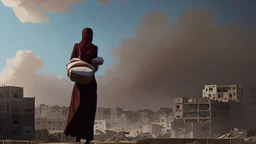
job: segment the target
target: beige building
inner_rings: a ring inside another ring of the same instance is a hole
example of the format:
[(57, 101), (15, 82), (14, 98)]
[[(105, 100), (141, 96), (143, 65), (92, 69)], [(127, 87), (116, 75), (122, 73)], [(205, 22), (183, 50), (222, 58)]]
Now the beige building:
[(62, 119), (67, 119), (68, 117), (69, 107), (63, 107), (65, 106), (61, 107), (56, 105), (57, 106), (49, 106), (44, 104), (40, 104), (39, 107), (36, 107), (35, 112), (35, 118), (44, 118), (57, 119), (61, 118)]
[(239, 127), (246, 129), (256, 129), (256, 125), (255, 120), (256, 122), (256, 116), (252, 115), (254, 114), (256, 110), (256, 90), (250, 86), (245, 85), (231, 84), (229, 85), (205, 85), (203, 90), (202, 91), (202, 97), (207, 98), (208, 98), (222, 102), (226, 102), (233, 101), (239, 102), (239, 107), (237, 106), (231, 105), (233, 110), (232, 113), (241, 116), (236, 118), (237, 122), (235, 122), (240, 124)]
[(214, 100), (216, 100), (222, 102), (229, 102), (227, 101), (231, 100), (239, 102), (241, 100), (242, 92), (242, 85), (232, 84), (228, 85), (205, 85), (202, 91), (202, 96), (205, 98), (210, 98)]
[(64, 130), (67, 122), (68, 116), (68, 112), (69, 108), (67, 107), (53, 106), (49, 106), (41, 103), (39, 107), (36, 107), (35, 114), (36, 112), (35, 121), (35, 129), (38, 130), (43, 130), (45, 129), (49, 131), (50, 133), (61, 132)]
[(7, 86), (1, 86), (0, 89), (0, 139), (17, 139), (21, 140), (24, 139), (29, 140), (33, 140), (35, 137), (35, 128), (34, 124), (35, 110), (34, 112), (35, 104), (35, 98), (24, 98), (23, 93), (23, 88), (21, 87)]
[(156, 113), (150, 110), (144, 109), (146, 110), (140, 110), (138, 111), (139, 117), (139, 123), (142, 124), (149, 124), (154, 121), (154, 113)]
[(95, 119), (98, 120), (110, 120), (111, 118), (111, 108), (103, 108), (99, 107), (98, 109), (97, 107)]
[(107, 124), (109, 123), (105, 120), (95, 120), (94, 129), (94, 134), (98, 134), (97, 131), (100, 130), (100, 131), (105, 133), (106, 130), (110, 128), (110, 124)]
[(174, 113), (176, 121), (177, 126), (179, 122), (181, 128), (185, 128), (189, 131), (193, 131), (194, 137), (205, 135), (210, 135), (214, 134), (225, 133), (230, 130), (231, 126), (232, 120), (235, 115), (232, 115), (232, 109), (230, 109), (231, 106), (235, 108), (236, 104), (239, 104), (236, 102), (232, 103), (217, 102), (219, 101), (208, 99), (210, 98), (195, 98), (177, 97), (174, 101), (175, 108), (174, 109)]
[(38, 130), (45, 130), (45, 129), (49, 131), (51, 133), (57, 131), (63, 131), (65, 128), (67, 121), (66, 119), (62, 119), (50, 118), (36, 118), (35, 121), (35, 129)]

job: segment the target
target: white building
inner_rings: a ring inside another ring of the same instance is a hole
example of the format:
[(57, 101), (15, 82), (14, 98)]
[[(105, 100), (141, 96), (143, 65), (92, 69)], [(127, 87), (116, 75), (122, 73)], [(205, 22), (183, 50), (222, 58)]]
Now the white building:
[(240, 85), (235, 84), (231, 84), (229, 85), (205, 85), (203, 90), (202, 91), (202, 96), (205, 98), (210, 98), (214, 100), (216, 100), (222, 102), (229, 102), (227, 101), (231, 100), (239, 102), (241, 100), (242, 90), (242, 86)]
[(139, 123), (142, 124), (149, 124), (154, 121), (154, 112), (150, 110), (144, 109), (146, 110), (142, 110), (138, 111), (139, 117), (140, 115), (139, 119)]
[(35, 137), (35, 131), (34, 122), (35, 110), (34, 112), (35, 104), (35, 98), (24, 98), (23, 93), (23, 87), (3, 86), (1, 87), (0, 88), (0, 139), (20, 139), (33, 140)]
[(46, 129), (50, 132), (53, 131), (63, 131), (65, 128), (67, 121), (66, 119), (62, 119), (50, 118), (36, 118), (35, 121), (35, 129), (38, 130), (42, 130)]
[(44, 104), (40, 104), (40, 106), (36, 108), (35, 126), (36, 131), (37, 130), (40, 130), (47, 129), (50, 133), (63, 131), (65, 128), (66, 123), (68, 118), (68, 112), (69, 108), (67, 107), (53, 106), (49, 106)]
[(118, 107), (114, 108), (111, 108), (110, 113), (111, 113), (110, 117), (110, 121), (114, 122), (118, 122), (120, 119), (122, 112), (123, 114), (123, 109)]
[(106, 130), (110, 128), (110, 126), (107, 122), (106, 120), (95, 120), (94, 129), (94, 134), (97, 134), (97, 130), (101, 130), (100, 131), (105, 133), (105, 129)]
[(68, 118), (68, 114), (69, 108), (67, 107), (53, 106), (49, 106), (44, 104), (40, 104), (40, 106), (38, 107), (36, 107), (35, 114), (35, 118), (42, 118), (59, 119), (66, 119)]
[(139, 123), (140, 117), (139, 113), (138, 112), (130, 111), (124, 111), (122, 115), (122, 117), (126, 119), (125, 122), (126, 120), (127, 124), (135, 124)]
[(159, 123), (163, 128), (163, 133), (167, 133), (167, 132), (172, 130), (172, 125), (171, 125), (174, 119), (173, 115), (161, 115), (160, 118), (160, 122)]
[(109, 108), (104, 108), (98, 107), (96, 111), (96, 114), (95, 119), (98, 120), (110, 120), (111, 118), (111, 109)]
[(132, 124), (127, 127), (129, 127), (129, 131), (126, 132), (129, 132), (129, 136), (131, 137), (135, 137), (139, 134), (144, 133), (151, 133), (151, 124)]

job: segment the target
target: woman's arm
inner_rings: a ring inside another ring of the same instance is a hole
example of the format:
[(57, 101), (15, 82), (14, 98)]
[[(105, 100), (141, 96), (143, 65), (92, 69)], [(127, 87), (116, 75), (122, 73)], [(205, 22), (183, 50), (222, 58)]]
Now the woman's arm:
[(95, 46), (95, 54), (93, 58), (99, 57), (98, 56), (98, 46)]
[(78, 58), (77, 51), (77, 44), (75, 44), (73, 48), (72, 54), (71, 55), (70, 60), (74, 58)]
[[(98, 56), (98, 48), (99, 47), (95, 46), (95, 54), (93, 58), (99, 57)], [(98, 70), (98, 66), (94, 66), (95, 71), (97, 71)]]

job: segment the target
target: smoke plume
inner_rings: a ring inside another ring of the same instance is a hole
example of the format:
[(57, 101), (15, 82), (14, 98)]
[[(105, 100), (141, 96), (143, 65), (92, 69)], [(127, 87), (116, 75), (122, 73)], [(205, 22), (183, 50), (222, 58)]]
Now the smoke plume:
[[(113, 50), (113, 56), (119, 57), (119, 63), (113, 66), (113, 68), (106, 70), (104, 76), (97, 77), (98, 85), (99, 106), (112, 107), (119, 106), (128, 109), (134, 109), (143, 108), (156, 109), (160, 107), (171, 107), (172, 103), (172, 98), (177, 96), (200, 97), (202, 88), (204, 84), (220, 84), (235, 83), (255, 86), (254, 82), (256, 70), (254, 61), (256, 61), (255, 53), (256, 40), (255, 31), (249, 31), (234, 23), (216, 24), (214, 21), (214, 14), (212, 11), (203, 9), (191, 9), (182, 14), (172, 25), (168, 15), (162, 12), (152, 12), (145, 16), (136, 30), (136, 36), (122, 40), (119, 48)], [(27, 96), (36, 96), (37, 103), (43, 103), (65, 105), (69, 104), (72, 87), (72, 83), (55, 75), (49, 75), (38, 73), (43, 66), (43, 61), (35, 56), (32, 52), (22, 51), (18, 51), (15, 57), (7, 61), (7, 66), (0, 77), (0, 84), (23, 86)]]
[(254, 81), (256, 69), (255, 45), (256, 47), (255, 31), (248, 31), (233, 23), (217, 24), (213, 21), (215, 17), (212, 11), (204, 9), (190, 9), (181, 15), (175, 23), (171, 24), (168, 15), (162, 12), (152, 12), (143, 18), (139, 26), (136, 31), (136, 36), (122, 41), (119, 49), (113, 49), (113, 55), (120, 58), (119, 63), (115, 65), (113, 69), (106, 71), (104, 77), (99, 77), (99, 86), (100, 104), (108, 104), (117, 105), (128, 108), (141, 108), (145, 107), (155, 109), (164, 106), (171, 106), (173, 97), (182, 96), (194, 97), (196, 96), (200, 97), (202, 88), (204, 84), (221, 84), (234, 83), (250, 85), (255, 85)]

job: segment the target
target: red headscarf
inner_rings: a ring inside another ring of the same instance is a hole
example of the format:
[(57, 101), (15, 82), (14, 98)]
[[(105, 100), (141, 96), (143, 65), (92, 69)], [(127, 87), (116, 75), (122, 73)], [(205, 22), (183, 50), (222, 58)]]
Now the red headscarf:
[(78, 43), (79, 53), (79, 58), (82, 59), (83, 59), (83, 57), (90, 53), (94, 45), (92, 44), (93, 38), (93, 30), (90, 28), (84, 28), (82, 32), (82, 40)]

